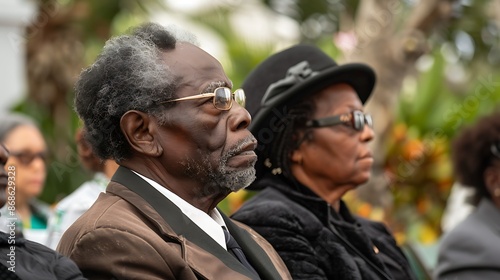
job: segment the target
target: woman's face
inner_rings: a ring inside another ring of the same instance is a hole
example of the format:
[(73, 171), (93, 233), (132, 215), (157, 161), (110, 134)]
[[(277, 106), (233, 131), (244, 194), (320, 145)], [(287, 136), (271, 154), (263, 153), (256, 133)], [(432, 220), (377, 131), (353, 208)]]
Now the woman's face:
[(10, 151), (10, 156), (5, 167), (14, 166), (15, 168), (16, 196), (17, 195), (25, 199), (29, 199), (37, 196), (41, 194), (45, 182), (46, 174), (46, 164), (45, 159), (47, 155), (47, 151), (46, 144), (40, 132), (36, 127), (29, 125), (20, 125), (12, 130), (7, 136), (4, 141), (4, 145)]
[[(359, 131), (347, 125), (341, 124), (318, 128), (313, 128), (310, 140), (304, 141), (297, 150), (293, 151), (292, 160), (300, 165), (297, 179), (308, 186), (313, 184), (322, 189), (334, 189), (342, 186), (351, 189), (367, 181), (370, 177), (373, 158), (368, 144), (374, 137), (373, 129), (366, 125)], [(341, 114), (348, 114), (355, 110), (363, 111), (363, 105), (352, 87), (346, 84), (339, 84), (328, 87), (314, 96), (316, 109), (312, 119), (319, 119)]]
[(500, 209), (500, 194), (499, 196), (500, 188), (500, 159), (493, 159), (491, 165), (487, 167), (483, 175), (484, 182), (486, 186), (486, 189), (489, 193), (491, 197), (492, 202)]

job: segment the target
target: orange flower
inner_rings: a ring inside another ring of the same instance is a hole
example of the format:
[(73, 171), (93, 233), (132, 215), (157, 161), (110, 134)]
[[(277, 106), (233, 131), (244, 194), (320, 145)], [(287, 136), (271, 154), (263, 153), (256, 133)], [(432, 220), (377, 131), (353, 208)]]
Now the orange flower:
[(392, 131), (394, 141), (397, 142), (405, 140), (407, 133), (407, 128), (406, 124), (402, 123), (397, 123), (399, 124), (395, 124)]
[(368, 203), (362, 203), (358, 209), (358, 215), (365, 218), (369, 218), (372, 211), (372, 206)]
[(423, 155), (424, 157), (425, 148), (421, 140), (417, 139), (412, 139), (414, 140), (409, 140), (404, 144), (402, 153), (403, 157), (407, 160), (415, 160), (420, 159)]
[(419, 198), (417, 202), (417, 211), (421, 214), (422, 214), (426, 213), (429, 207), (429, 201), (425, 198)]

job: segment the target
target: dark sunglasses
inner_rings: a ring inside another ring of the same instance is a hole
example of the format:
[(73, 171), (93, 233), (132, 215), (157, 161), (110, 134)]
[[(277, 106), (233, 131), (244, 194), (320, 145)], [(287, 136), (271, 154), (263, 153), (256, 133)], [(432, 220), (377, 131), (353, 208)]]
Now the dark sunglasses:
[(373, 121), (371, 115), (363, 113), (362, 111), (357, 110), (346, 114), (336, 115), (319, 119), (310, 120), (306, 123), (306, 127), (314, 128), (318, 128), (332, 126), (342, 124), (349, 126), (353, 128), (358, 131), (362, 131), (364, 129), (365, 123), (368, 127), (373, 128)]
[(245, 107), (246, 96), (243, 89), (237, 89), (233, 94), (230, 89), (226, 87), (218, 87), (211, 93), (203, 93), (196, 95), (160, 102), (160, 104), (179, 101), (190, 100), (204, 98), (213, 98), (213, 103), (214, 107), (218, 109), (223, 111), (231, 109), (232, 105), (233, 98), (240, 106)]
[(21, 164), (27, 166), (31, 164), (36, 158), (40, 158), (41, 159), (46, 163), (47, 161), (48, 155), (46, 151), (35, 153), (34, 153), (27, 151), (22, 151), (20, 152), (10, 152), (10, 156), (17, 158)]

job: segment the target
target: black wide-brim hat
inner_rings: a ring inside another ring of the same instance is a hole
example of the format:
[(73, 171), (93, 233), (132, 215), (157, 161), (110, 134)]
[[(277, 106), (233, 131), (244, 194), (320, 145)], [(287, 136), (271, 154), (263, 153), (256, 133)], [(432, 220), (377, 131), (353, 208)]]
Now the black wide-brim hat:
[(264, 162), (267, 156), (263, 154), (264, 146), (272, 142), (275, 133), (280, 133), (282, 125), (280, 122), (286, 113), (286, 107), (293, 105), (304, 98), (312, 95), (334, 84), (345, 83), (353, 87), (363, 104), (369, 97), (374, 87), (376, 78), (373, 69), (366, 64), (354, 63), (339, 65), (320, 49), (312, 45), (300, 44), (270, 56), (253, 70), (245, 80), (242, 86), (246, 94), (246, 108), (252, 116), (252, 121), (249, 128), (253, 135), (257, 138), (259, 145), (256, 151), (258, 158), (256, 165), (257, 177), (262, 176), (265, 172)]

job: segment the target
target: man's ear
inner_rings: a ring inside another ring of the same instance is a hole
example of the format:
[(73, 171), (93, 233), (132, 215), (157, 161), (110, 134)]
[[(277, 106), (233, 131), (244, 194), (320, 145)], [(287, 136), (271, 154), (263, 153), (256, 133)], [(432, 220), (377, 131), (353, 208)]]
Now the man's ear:
[(121, 118), (120, 123), (120, 127), (131, 148), (135, 151), (141, 154), (147, 154), (145, 155), (156, 157), (162, 155), (163, 149), (158, 140), (158, 125), (155, 119), (146, 113), (134, 110), (129, 110)]

